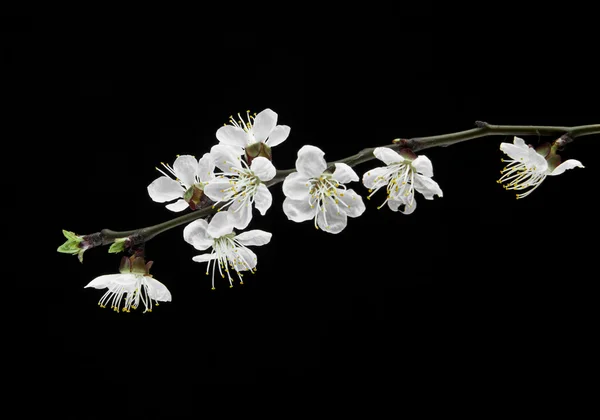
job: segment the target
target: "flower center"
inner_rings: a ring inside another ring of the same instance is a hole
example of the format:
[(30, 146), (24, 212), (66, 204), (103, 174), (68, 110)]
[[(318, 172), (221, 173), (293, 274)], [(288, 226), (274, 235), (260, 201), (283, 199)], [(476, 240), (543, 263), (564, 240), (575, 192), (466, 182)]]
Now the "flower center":
[[(108, 290), (101, 298), (98, 304), (101, 308), (105, 308), (109, 305), (116, 312), (130, 312), (133, 308), (135, 311), (142, 301), (145, 309), (144, 312), (152, 312), (153, 303), (148, 292), (149, 285), (145, 276), (139, 274), (135, 274), (136, 284), (132, 291), (130, 287), (120, 284), (114, 284), (110, 286)], [(158, 306), (158, 302), (154, 301), (154, 305)]]
[(223, 279), (226, 273), (231, 287), (233, 287), (233, 279), (230, 273), (229, 268), (233, 269), (237, 274), (241, 285), (243, 283), (241, 271), (250, 271), (254, 274), (256, 271), (255, 266), (257, 261), (250, 261), (247, 259), (249, 254), (243, 255), (239, 252), (239, 248), (247, 250), (245, 246), (235, 239), (236, 235), (235, 232), (215, 239), (213, 245), (213, 249), (211, 255), (212, 259), (208, 261), (206, 275), (209, 275), (212, 264), (212, 289), (215, 290), (214, 280), (216, 268)]
[(230, 187), (221, 190), (225, 195), (220, 202), (225, 202), (225, 203), (221, 210), (231, 205), (237, 200), (241, 205), (234, 211), (237, 211), (245, 205), (253, 205), (255, 196), (262, 181), (260, 179), (247, 165), (244, 160), (240, 160), (245, 167), (241, 168), (233, 167), (230, 168), (231, 172), (219, 174), (221, 179), (229, 179)]
[(387, 166), (385, 172), (375, 178), (373, 187), (369, 191), (371, 194), (366, 198), (370, 200), (371, 196), (375, 194), (378, 190), (385, 186), (387, 190), (387, 195), (386, 199), (377, 209), (381, 209), (390, 199), (398, 201), (402, 201), (405, 205), (412, 206), (414, 202), (414, 181), (415, 169), (411, 163), (402, 162)]
[[(326, 226), (329, 227), (327, 220), (327, 212), (334, 208), (337, 214), (340, 214), (340, 205), (345, 206), (346, 208), (350, 207), (341, 198), (346, 190), (345, 186), (336, 181), (330, 173), (324, 173), (318, 178), (314, 178), (310, 179), (309, 184), (310, 188), (308, 202), (311, 208), (315, 210), (315, 219), (314, 217), (315, 228), (318, 229), (317, 220), (317, 216), (321, 211)], [(330, 210), (327, 209), (327, 204), (330, 204)]]
[(517, 199), (524, 198), (533, 192), (542, 182), (546, 178), (546, 174), (535, 165), (521, 158), (520, 160), (510, 159), (509, 160), (501, 159), (502, 162), (508, 162), (507, 166), (501, 171), (502, 177), (496, 182), (500, 184), (506, 184), (502, 186), (507, 190), (523, 190), (528, 188), (532, 188), (530, 190), (524, 193), (516, 194)]

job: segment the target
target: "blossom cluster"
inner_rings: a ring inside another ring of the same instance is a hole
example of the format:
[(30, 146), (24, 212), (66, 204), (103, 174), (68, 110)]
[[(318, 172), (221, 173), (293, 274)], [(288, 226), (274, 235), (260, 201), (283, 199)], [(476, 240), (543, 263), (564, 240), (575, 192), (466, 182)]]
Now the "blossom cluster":
[[(245, 118), (239, 114), (216, 132), (217, 143), (199, 159), (189, 155), (179, 155), (172, 165), (162, 163), (161, 176), (146, 187), (150, 198), (156, 202), (167, 203), (166, 208), (174, 212), (212, 207), (215, 211), (212, 217), (195, 220), (184, 228), (183, 239), (197, 250), (206, 252), (192, 258), (194, 262), (207, 264), (206, 271), (215, 290), (215, 274), (228, 281), (231, 288), (237, 280), (243, 285), (243, 272), (256, 272), (258, 257), (249, 247), (267, 245), (273, 237), (271, 233), (256, 229), (244, 232), (255, 214), (265, 215), (272, 205), (273, 199), (268, 185), (283, 180), (282, 188), (285, 198), (281, 208), (288, 219), (298, 223), (310, 221), (316, 229), (332, 234), (339, 234), (348, 226), (348, 219), (361, 216), (366, 210), (362, 195), (346, 185), (361, 179), (350, 165), (350, 159), (328, 163), (322, 150), (315, 146), (305, 145), (298, 150), (294, 171), (287, 171), (278, 177), (271, 148), (284, 142), (290, 134), (290, 126), (278, 125), (278, 115), (269, 108), (257, 114), (246, 113)], [(380, 190), (385, 190), (385, 197), (377, 209), (387, 206), (390, 210), (408, 215), (417, 209), (416, 191), (427, 200), (443, 196), (442, 190), (433, 177), (433, 163), (424, 155), (416, 155), (412, 150), (394, 144), (372, 149), (373, 156), (383, 164), (362, 174), (362, 182), (368, 191), (368, 201)], [(498, 181), (505, 189), (519, 191), (516, 198), (524, 198), (539, 186), (546, 177), (560, 174), (568, 169), (584, 166), (577, 160), (562, 162), (554, 147), (544, 145), (534, 148), (526, 144), (523, 139), (515, 137), (513, 143), (501, 143), (500, 150), (508, 156), (507, 165)], [(127, 312), (141, 304), (150, 312), (154, 301), (171, 301), (171, 295), (165, 286), (148, 274), (149, 266), (139, 257), (124, 258), (120, 274), (100, 276), (86, 286), (109, 289), (100, 300), (100, 306), (110, 305), (114, 310)], [(67, 241), (62, 252), (81, 255), (83, 239), (68, 231)]]

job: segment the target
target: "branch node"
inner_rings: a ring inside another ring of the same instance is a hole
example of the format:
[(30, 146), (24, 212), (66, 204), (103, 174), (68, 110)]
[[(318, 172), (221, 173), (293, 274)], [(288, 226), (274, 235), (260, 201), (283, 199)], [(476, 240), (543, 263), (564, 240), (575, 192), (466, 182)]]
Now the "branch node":
[(569, 133), (565, 133), (554, 142), (554, 143), (558, 150), (563, 150), (566, 146), (568, 144), (574, 141), (574, 139)]
[(487, 122), (481, 121), (477, 120), (479, 121), (475, 121), (475, 126), (478, 128), (489, 128), (489, 124)]

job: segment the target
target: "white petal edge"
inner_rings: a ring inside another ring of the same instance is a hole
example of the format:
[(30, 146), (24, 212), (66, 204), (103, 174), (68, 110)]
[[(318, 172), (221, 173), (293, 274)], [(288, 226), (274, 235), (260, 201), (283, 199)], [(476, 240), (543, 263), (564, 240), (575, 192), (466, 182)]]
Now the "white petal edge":
[(324, 152), (320, 149), (311, 145), (304, 145), (298, 152), (298, 157), (295, 164), (297, 171), (307, 178), (315, 178), (320, 176), (327, 168), (327, 164), (324, 158)]
[(373, 154), (376, 158), (382, 161), (387, 165), (404, 162), (405, 159), (399, 154), (393, 150), (389, 148), (383, 147), (379, 147), (374, 150)]
[(384, 180), (378, 179), (378, 178), (383, 175), (388, 171), (388, 167), (377, 167), (365, 172), (362, 179), (363, 185), (367, 188), (371, 189), (376, 187), (375, 186)]
[(151, 183), (147, 188), (149, 195), (153, 201), (161, 203), (174, 200), (178, 198), (182, 198), (185, 192), (185, 190), (180, 183), (166, 176), (162, 176)]
[(166, 208), (171, 211), (176, 212), (180, 212), (185, 210), (189, 208), (189, 204), (183, 199), (180, 199), (174, 203), (166, 205)]
[(336, 180), (341, 184), (345, 184), (351, 182), (355, 182), (359, 181), (359, 178), (355, 171), (348, 165), (344, 163), (335, 163), (335, 170), (332, 176)]
[(271, 132), (268, 139), (265, 142), (268, 146), (273, 147), (278, 145), (284, 142), (288, 137), (290, 133), (291, 129), (289, 126), (284, 125), (280, 125), (275, 127)]
[(366, 209), (366, 207), (361, 196), (357, 194), (354, 190), (350, 189), (345, 190), (338, 189), (339, 200), (346, 204), (347, 206), (341, 204), (339, 208), (345, 211), (348, 217), (358, 217), (363, 214)]
[(574, 159), (570, 159), (564, 162), (563, 162), (555, 168), (552, 172), (548, 174), (552, 176), (559, 175), (563, 173), (567, 170), (572, 169), (576, 167), (583, 168), (585, 168), (583, 164), (579, 161)]
[(208, 254), (203, 254), (196, 256), (193, 257), (192, 260), (199, 263), (207, 262), (212, 260), (216, 259), (216, 254), (210, 254), (206, 253)]
[(172, 298), (171, 293), (165, 285), (159, 281), (153, 278), (149, 277), (145, 277), (145, 279), (149, 285), (148, 292), (150, 298), (157, 301), (166, 302), (170, 302)]
[(233, 224), (231, 219), (229, 213), (225, 211), (222, 211), (215, 214), (209, 224), (207, 229), (207, 233), (214, 238), (218, 238), (229, 234), (233, 232)]
[(186, 242), (192, 245), (197, 249), (202, 251), (207, 249), (211, 247), (214, 243), (214, 239), (208, 232), (208, 223), (203, 219), (199, 219), (187, 225), (184, 229), (183, 235)]
[(278, 117), (277, 113), (276, 113), (270, 109), (265, 109), (258, 114), (254, 119), (253, 127), (252, 131), (256, 142), (264, 142), (276, 126)]
[(439, 196), (439, 197), (443, 197), (443, 193), (437, 182), (433, 181), (432, 179), (425, 176), (419, 174), (415, 174), (415, 190), (419, 192), (428, 200), (433, 200), (435, 194)]
[(106, 288), (111, 285), (115, 283), (118, 278), (128, 274), (110, 274), (108, 275), (103, 275), (96, 278), (89, 283), (83, 287), (87, 288), (90, 287), (98, 289)]
[(255, 207), (259, 210), (260, 214), (264, 216), (267, 210), (271, 207), (272, 203), (272, 195), (268, 188), (262, 183), (258, 188), (254, 198), (255, 200)]
[(286, 177), (284, 180), (282, 187), (285, 196), (297, 200), (308, 199), (309, 192), (310, 188), (310, 179), (298, 172), (294, 172)]
[(232, 168), (240, 168), (242, 167), (240, 155), (239, 148), (234, 147), (223, 144), (219, 144), (212, 147), (210, 153), (213, 157), (215, 161), (215, 165), (223, 171), (227, 173), (232, 172)]
[(240, 230), (245, 229), (249, 224), (252, 218), (252, 206), (247, 203), (241, 203), (237, 200), (228, 208), (227, 212), (234, 227)]
[(200, 181), (204, 183), (211, 181), (214, 177), (215, 161), (214, 157), (209, 153), (205, 153), (198, 163), (198, 170), (196, 174)]
[(347, 225), (347, 215), (342, 209), (338, 213), (336, 206), (331, 203), (330, 201), (325, 204), (326, 211), (319, 211), (317, 215), (317, 224), (321, 230), (329, 233), (336, 234), (341, 232)]
[(253, 230), (244, 232), (236, 236), (235, 239), (242, 244), (246, 246), (260, 246), (268, 244), (272, 238), (272, 234), (268, 232), (260, 230)]
[(264, 182), (269, 181), (275, 177), (276, 173), (276, 169), (269, 159), (262, 157), (257, 157), (252, 160), (253, 161), (250, 168), (259, 179)]
[(229, 125), (227, 125), (222, 127), (217, 130), (216, 135), (217, 138), (221, 144), (245, 148), (248, 142), (248, 134), (241, 128)]
[(310, 207), (308, 203), (308, 197), (304, 200), (295, 200), (288, 197), (284, 200), (283, 205), (283, 210), (286, 215), (288, 219), (298, 223), (313, 219), (314, 219), (315, 215), (315, 209)]
[(194, 156), (188, 155), (180, 155), (175, 161), (173, 165), (173, 169), (177, 177), (185, 186), (187, 188), (191, 187), (195, 182), (195, 176), (197, 172), (198, 168), (198, 162)]
[(411, 163), (418, 173), (420, 173), (425, 176), (431, 178), (433, 175), (433, 168), (430, 159), (423, 155), (420, 155)]

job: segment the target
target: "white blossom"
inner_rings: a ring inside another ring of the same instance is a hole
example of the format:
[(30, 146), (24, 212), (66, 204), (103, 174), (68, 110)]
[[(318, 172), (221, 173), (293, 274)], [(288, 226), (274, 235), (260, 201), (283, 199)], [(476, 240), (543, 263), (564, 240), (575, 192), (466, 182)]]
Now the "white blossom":
[(157, 168), (156, 169), (164, 175), (155, 180), (147, 187), (150, 197), (157, 202), (169, 202), (178, 199), (177, 201), (165, 207), (171, 211), (178, 212), (183, 211), (189, 207), (188, 203), (184, 198), (185, 193), (192, 187), (196, 187), (202, 190), (214, 177), (215, 164), (212, 156), (207, 153), (199, 160), (190, 155), (186, 155), (178, 156), (172, 167), (166, 163), (161, 163), (167, 172)]
[(525, 192), (517, 194), (517, 199), (524, 198), (530, 194), (549, 176), (559, 175), (570, 169), (577, 167), (584, 168), (583, 164), (579, 160), (570, 159), (559, 164), (560, 160), (560, 156), (553, 153), (551, 160), (548, 152), (541, 154), (532, 147), (527, 145), (523, 139), (515, 136), (512, 144), (508, 143), (501, 143), (500, 148), (510, 159), (502, 159), (507, 165), (501, 172), (502, 176), (497, 182), (503, 184), (505, 189), (518, 191), (529, 190)]
[(233, 280), (230, 272), (231, 268), (237, 275), (242, 285), (242, 271), (256, 272), (257, 258), (254, 252), (247, 248), (247, 246), (261, 246), (270, 242), (272, 234), (261, 230), (253, 230), (239, 234), (234, 233), (233, 224), (227, 213), (223, 212), (215, 214), (209, 224), (203, 219), (196, 220), (184, 228), (184, 240), (192, 245), (198, 250), (203, 251), (212, 248), (211, 252), (192, 257), (195, 262), (208, 262), (206, 274), (210, 275), (212, 266), (212, 288), (215, 288), (214, 281), (216, 269), (223, 278), (227, 277), (232, 288)]
[(375, 168), (366, 172), (363, 176), (363, 184), (369, 189), (370, 195), (366, 198), (370, 199), (381, 188), (386, 187), (387, 194), (386, 199), (379, 208), (386, 204), (394, 211), (399, 211), (405, 214), (411, 214), (416, 208), (415, 191), (419, 191), (427, 200), (432, 200), (434, 195), (443, 196), (443, 192), (437, 183), (431, 179), (433, 175), (432, 163), (427, 157), (422, 155), (412, 159), (403, 156), (389, 148), (379, 147), (374, 150), (375, 157), (383, 162), (388, 166)]
[[(124, 257), (123, 261), (128, 264), (124, 265), (122, 263), (121, 273), (100, 276), (91, 281), (86, 287), (101, 289), (108, 288), (107, 292), (102, 296), (98, 304), (102, 308), (109, 306), (115, 311), (130, 312), (131, 309), (137, 309), (141, 303), (144, 307), (144, 313), (152, 311), (154, 300), (154, 305), (158, 306), (158, 301), (165, 302), (171, 302), (171, 294), (165, 285), (152, 277), (148, 272), (151, 262), (145, 267), (141, 258), (135, 258), (129, 259)], [(139, 262), (142, 268), (137, 267)], [(133, 263), (133, 268), (131, 261), (138, 260)]]
[(342, 184), (359, 180), (358, 176), (351, 167), (344, 163), (336, 163), (334, 172), (329, 172), (324, 156), (324, 152), (314, 146), (306, 145), (299, 150), (296, 165), (297, 172), (291, 174), (283, 181), (283, 191), (286, 196), (282, 207), (289, 220), (301, 222), (313, 219), (315, 227), (334, 234), (341, 232), (347, 226), (347, 217), (358, 217), (366, 210), (361, 196)]
[(266, 109), (258, 114), (251, 115), (249, 110), (246, 114), (247, 121), (238, 113), (237, 120), (231, 115), (229, 124), (222, 127), (217, 131), (216, 136), (220, 143), (232, 146), (241, 154), (249, 146), (256, 143), (263, 143), (270, 147), (278, 145), (285, 141), (289, 135), (290, 131), (290, 127), (285, 125), (277, 125), (278, 114), (270, 109)]
[(215, 163), (223, 172), (215, 174), (216, 178), (204, 188), (204, 193), (217, 204), (224, 203), (222, 209), (227, 209), (231, 216), (234, 226), (239, 229), (246, 229), (252, 217), (252, 207), (256, 207), (263, 216), (272, 204), (272, 195), (264, 183), (272, 179), (276, 173), (276, 169), (267, 158), (261, 157), (254, 158), (250, 166), (238, 155), (234, 148), (226, 145), (215, 145), (211, 150)]

